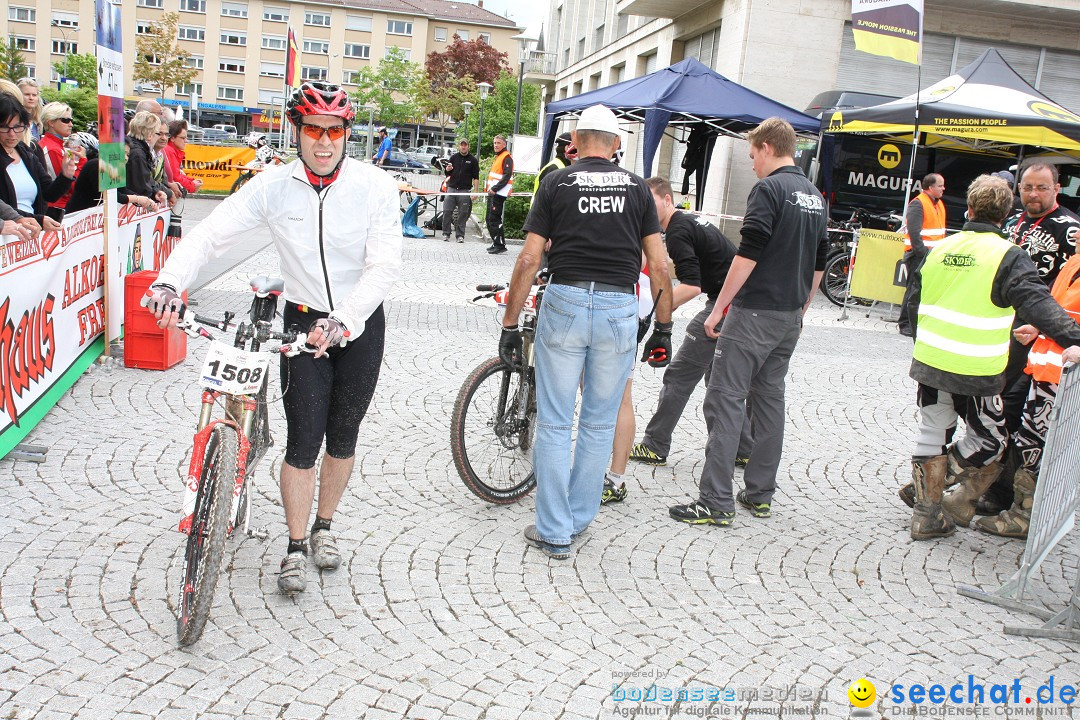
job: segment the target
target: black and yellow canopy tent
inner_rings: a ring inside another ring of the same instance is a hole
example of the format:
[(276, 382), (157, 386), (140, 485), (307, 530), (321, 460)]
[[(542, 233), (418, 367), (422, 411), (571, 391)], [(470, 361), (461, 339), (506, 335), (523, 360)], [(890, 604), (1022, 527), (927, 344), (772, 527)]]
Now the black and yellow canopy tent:
[(1080, 153), (1080, 115), (1066, 109), (1039, 92), (1014, 71), (996, 50), (991, 47), (965, 68), (916, 94), (876, 106), (823, 114), (822, 129), (828, 133), (854, 133), (889, 137), (910, 143), (915, 131), (923, 134), (920, 144), (927, 147), (948, 146), (1005, 155), (1017, 155), (1020, 147), (1053, 151), (1071, 155)]

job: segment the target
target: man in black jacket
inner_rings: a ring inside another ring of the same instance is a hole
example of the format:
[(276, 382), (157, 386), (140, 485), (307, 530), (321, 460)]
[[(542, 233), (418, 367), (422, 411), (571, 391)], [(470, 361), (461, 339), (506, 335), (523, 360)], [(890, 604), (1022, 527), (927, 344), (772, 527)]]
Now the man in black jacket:
[[(698, 500), (669, 508), (671, 518), (691, 524), (732, 525), (735, 501), (749, 508), (754, 517), (769, 517), (783, 443), (785, 404), (785, 376), (802, 328), (802, 318), (821, 279), (827, 252), (825, 199), (793, 162), (796, 138), (792, 125), (776, 117), (767, 119), (748, 134), (754, 171), (760, 179), (749, 195), (740, 246), (704, 328), (709, 337), (717, 337), (716, 328), (723, 320), (703, 409), (709, 431)], [(753, 393), (754, 449), (744, 474), (745, 489), (733, 498), (733, 475), (748, 395)]]
[[(445, 242), (449, 242), (452, 222), (458, 243), (464, 243), (466, 224), (472, 210), (472, 198), (465, 193), (475, 193), (478, 185), (479, 163), (476, 157), (469, 152), (469, 141), (461, 140), (459, 144), (459, 152), (445, 163), (446, 182), (447, 192), (452, 193), (443, 197), (442, 228)], [(455, 219), (455, 209), (457, 214)]]

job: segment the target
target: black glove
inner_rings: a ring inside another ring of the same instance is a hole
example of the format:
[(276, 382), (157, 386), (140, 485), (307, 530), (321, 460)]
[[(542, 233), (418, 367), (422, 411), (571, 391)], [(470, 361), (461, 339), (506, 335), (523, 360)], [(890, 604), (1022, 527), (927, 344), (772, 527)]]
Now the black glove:
[(502, 330), (498, 346), (500, 359), (507, 365), (513, 367), (519, 364), (523, 356), (523, 343), (521, 331), (517, 326), (509, 327), (504, 326)]
[(663, 323), (657, 320), (654, 325), (654, 331), (644, 345), (641, 362), (647, 362), (652, 367), (658, 368), (667, 366), (670, 362), (672, 351), (671, 336), (674, 322)]
[(186, 307), (183, 300), (174, 288), (165, 284), (154, 284), (147, 291), (139, 303), (156, 315), (162, 312), (169, 311), (176, 312), (182, 317)]

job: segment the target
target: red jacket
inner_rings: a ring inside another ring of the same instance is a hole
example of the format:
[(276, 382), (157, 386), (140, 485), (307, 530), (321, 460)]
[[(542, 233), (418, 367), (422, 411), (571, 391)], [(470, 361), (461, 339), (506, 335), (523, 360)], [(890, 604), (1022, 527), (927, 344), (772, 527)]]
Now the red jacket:
[(170, 180), (178, 182), (185, 191), (189, 193), (196, 192), (197, 188), (193, 179), (182, 172), (182, 165), (185, 159), (185, 153), (170, 141), (164, 148), (164, 153), (166, 168), (166, 174)]
[[(65, 150), (64, 145), (64, 140), (52, 133), (43, 133), (39, 143), (50, 166), (52, 176), (57, 177), (61, 175), (61, 167)], [(56, 201), (48, 203), (49, 207), (65, 208), (68, 200), (72, 194), (73, 184), (69, 190)], [(86, 162), (86, 158), (78, 158), (76, 168), (73, 179), (78, 177), (79, 173)]]

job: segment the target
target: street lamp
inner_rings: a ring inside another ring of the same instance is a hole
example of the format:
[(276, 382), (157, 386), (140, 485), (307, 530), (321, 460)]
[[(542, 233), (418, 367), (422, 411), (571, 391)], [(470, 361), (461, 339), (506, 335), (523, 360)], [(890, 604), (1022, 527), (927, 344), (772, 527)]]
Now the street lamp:
[(519, 132), (519, 127), (522, 98), (524, 69), (533, 48), (537, 40), (529, 37), (524, 34), (520, 34), (510, 39), (517, 39), (519, 43), (519, 72), (514, 127), (513, 133), (515, 137)]
[(465, 117), (465, 122), (464, 137), (467, 139), (469, 135), (468, 132), (468, 117), (474, 104), (468, 101), (464, 101), (463, 105)]
[(489, 92), (493, 86), (485, 81), (478, 84), (481, 99), (479, 123), (477, 150), (477, 154), (478, 158), (482, 150), (483, 113), (484, 103)]
[(373, 142), (373, 119), (375, 108), (373, 105), (367, 104), (362, 107), (368, 111), (369, 119), (367, 126), (367, 156), (372, 157), (371, 149)]
[(60, 30), (61, 31), (65, 46), (64, 77), (61, 81), (58, 81), (58, 90), (61, 90), (68, 77), (69, 68), (68, 63), (68, 59), (71, 53), (71, 48), (67, 38), (67, 31), (56, 19), (52, 19), (50, 25)]

